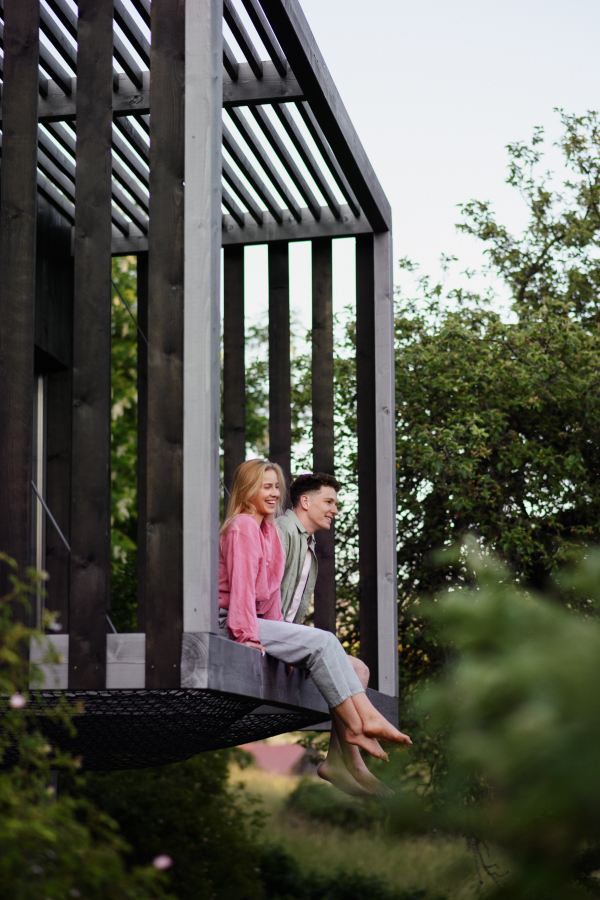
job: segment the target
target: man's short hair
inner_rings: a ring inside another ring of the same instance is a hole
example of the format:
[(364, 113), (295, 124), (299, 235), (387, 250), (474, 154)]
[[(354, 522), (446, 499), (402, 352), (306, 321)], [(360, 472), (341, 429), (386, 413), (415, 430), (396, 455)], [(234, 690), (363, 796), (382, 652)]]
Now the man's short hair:
[(331, 487), (338, 491), (340, 490), (340, 484), (334, 476), (324, 473), (310, 473), (300, 475), (293, 481), (290, 487), (290, 498), (293, 509), (298, 505), (301, 496), (306, 494), (320, 491), (323, 486)]

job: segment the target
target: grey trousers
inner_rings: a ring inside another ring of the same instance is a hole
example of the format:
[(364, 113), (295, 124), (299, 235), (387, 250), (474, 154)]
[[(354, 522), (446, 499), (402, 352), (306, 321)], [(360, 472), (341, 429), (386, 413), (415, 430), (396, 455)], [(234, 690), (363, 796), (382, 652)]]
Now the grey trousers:
[[(285, 663), (309, 671), (315, 684), (330, 708), (334, 708), (348, 698), (364, 691), (340, 642), (332, 633), (319, 629), (303, 625), (264, 619), (259, 619), (259, 632), (260, 642), (268, 654)], [(226, 624), (226, 610), (219, 610), (219, 621), (220, 630), (229, 637)]]

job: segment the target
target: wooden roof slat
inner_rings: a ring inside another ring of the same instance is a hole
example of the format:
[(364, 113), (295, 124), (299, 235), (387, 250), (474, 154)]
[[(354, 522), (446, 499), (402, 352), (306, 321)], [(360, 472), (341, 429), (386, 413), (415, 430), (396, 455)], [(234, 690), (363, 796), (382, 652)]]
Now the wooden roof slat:
[(58, 85), (65, 95), (70, 96), (72, 92), (71, 76), (56, 57), (52, 55), (46, 46), (40, 42), (39, 49), (40, 62), (43, 67), (49, 74), (54, 82)]
[(327, 204), (336, 218), (340, 218), (340, 207), (336, 198), (298, 127), (286, 105), (273, 105), (272, 107), (286, 131), (309, 172), (317, 185)]
[(240, 207), (237, 204), (224, 185), (222, 185), (222, 202), (240, 228), (244, 228), (245, 221), (244, 214)]
[(230, 77), (234, 82), (238, 81), (239, 65), (232, 50), (226, 40), (223, 37), (223, 64), (226, 71)]
[(263, 75), (263, 68), (262, 61), (256, 49), (231, 0), (224, 0), (223, 5), (223, 16), (229, 27), (253, 72), (258, 79), (262, 79)]
[(56, 123), (46, 123), (44, 127), (48, 129), (60, 144), (75, 158), (76, 153), (76, 140), (73, 130), (69, 128), (63, 123), (58, 122)]
[(113, 123), (116, 129), (120, 131), (125, 139), (129, 142), (146, 163), (149, 161), (149, 145), (144, 139), (140, 133), (136, 130), (127, 117), (120, 116), (114, 118)]
[(260, 226), (263, 221), (263, 212), (259, 207), (230, 165), (224, 158), (222, 161), (222, 173), (224, 178), (246, 207), (250, 214)]
[(112, 141), (113, 147), (123, 159), (125, 163), (136, 175), (146, 187), (149, 187), (149, 170), (148, 166), (143, 164), (134, 154), (128, 141), (124, 139), (121, 133), (113, 126), (112, 135)]
[(148, 217), (144, 215), (140, 209), (128, 198), (122, 188), (117, 184), (113, 177), (112, 190), (112, 195), (117, 204), (121, 207), (144, 234), (148, 233), (149, 222)]
[(60, 188), (70, 201), (75, 202), (75, 186), (74, 179), (66, 176), (63, 170), (58, 167), (53, 160), (42, 151), (38, 149), (38, 167), (44, 174), (51, 181), (59, 188)]
[(242, 0), (243, 4), (273, 63), (281, 76), (285, 77), (288, 71), (288, 63), (274, 34), (272, 29), (257, 0)]
[(115, 19), (129, 42), (148, 68), (150, 64), (150, 43), (142, 33), (137, 24), (121, 0), (113, 0), (114, 6), (114, 13)]
[(38, 189), (42, 195), (62, 213), (73, 225), (75, 220), (75, 205), (65, 197), (43, 173), (38, 170), (37, 175), (37, 181)]
[(132, 4), (136, 10), (140, 15), (142, 19), (148, 27), (150, 27), (151, 21), (151, 4), (150, 0), (131, 0)]
[(353, 125), (314, 38), (298, 0), (261, 0), (261, 4), (292, 70), (305, 94), (324, 134), (374, 231), (379, 232), (391, 230), (391, 207)]
[(358, 201), (326, 139), (307, 101), (296, 103), (297, 108), (325, 162), (329, 168), (348, 204), (355, 216), (360, 216), (360, 207)]
[(317, 221), (320, 217), (320, 205), (312, 192), (310, 188), (268, 117), (262, 106), (251, 107), (251, 112), (265, 136), (282, 163), (307, 205), (311, 213)]
[(122, 67), (134, 85), (140, 89), (143, 87), (143, 81), (142, 72), (126, 45), (117, 33), (113, 31), (113, 53), (115, 58)]
[(73, 70), (76, 76), (77, 72), (77, 53), (76, 49), (66, 36), (64, 31), (56, 21), (50, 14), (44, 5), (40, 3), (40, 29), (51, 42), (56, 52), (60, 54), (65, 61)]
[(246, 143), (263, 169), (271, 183), (291, 212), (298, 223), (303, 219), (300, 208), (293, 195), (273, 165), (243, 117), (237, 109), (228, 109), (229, 115)]
[(123, 165), (117, 156), (113, 153), (112, 160), (112, 167), (113, 177), (132, 195), (143, 210), (147, 213), (149, 210), (149, 194), (142, 189), (131, 174), (127, 167)]
[(38, 126), (38, 146), (52, 161), (60, 170), (74, 182), (75, 174), (75, 163), (73, 158), (64, 154), (48, 137)]
[(245, 177), (265, 204), (268, 210), (280, 224), (283, 220), (283, 211), (279, 206), (271, 194), (262, 180), (253, 168), (234, 139), (226, 124), (223, 122), (223, 144)]
[(72, 37), (77, 41), (77, 15), (64, 0), (45, 0), (46, 4), (54, 13), (61, 23)]

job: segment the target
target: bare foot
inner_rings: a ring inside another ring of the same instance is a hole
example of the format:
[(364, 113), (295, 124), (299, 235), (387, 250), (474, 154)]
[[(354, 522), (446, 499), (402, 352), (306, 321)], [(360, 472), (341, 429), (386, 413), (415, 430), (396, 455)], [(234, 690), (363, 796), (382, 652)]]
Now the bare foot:
[(411, 745), (412, 741), (408, 735), (404, 734), (397, 729), (382, 716), (375, 716), (363, 722), (363, 730), (365, 735), (369, 738), (375, 738), (390, 743), (400, 745), (404, 744)]
[(364, 788), (353, 778), (344, 765), (338, 766), (334, 766), (326, 760), (317, 767), (317, 773), (320, 778), (328, 782), (338, 789), (351, 796), (363, 797), (372, 793)]
[(336, 766), (326, 759), (317, 769), (317, 775), (348, 795), (360, 797), (368, 796), (389, 797), (394, 795), (393, 791), (379, 780), (364, 766), (364, 770), (355, 768), (350, 772), (344, 765)]
[(364, 750), (374, 757), (389, 761), (388, 755), (381, 747), (374, 736), (367, 735), (364, 731), (356, 732), (346, 725), (344, 734), (346, 742), (357, 746)]

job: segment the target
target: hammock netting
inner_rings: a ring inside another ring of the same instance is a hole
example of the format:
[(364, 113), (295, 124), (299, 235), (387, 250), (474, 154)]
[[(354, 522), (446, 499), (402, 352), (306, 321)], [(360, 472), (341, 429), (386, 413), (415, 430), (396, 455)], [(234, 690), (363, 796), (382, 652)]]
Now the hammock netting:
[[(28, 712), (52, 744), (83, 758), (83, 768), (90, 770), (117, 770), (143, 768), (182, 761), (204, 751), (231, 747), (322, 723), (324, 718), (285, 710), (276, 713), (252, 714), (257, 707), (256, 700), (245, 700), (194, 689), (164, 690), (120, 690), (109, 691), (47, 690), (32, 692)], [(62, 699), (73, 704), (81, 701), (84, 711), (75, 717), (76, 736), (70, 737), (51, 710)]]

